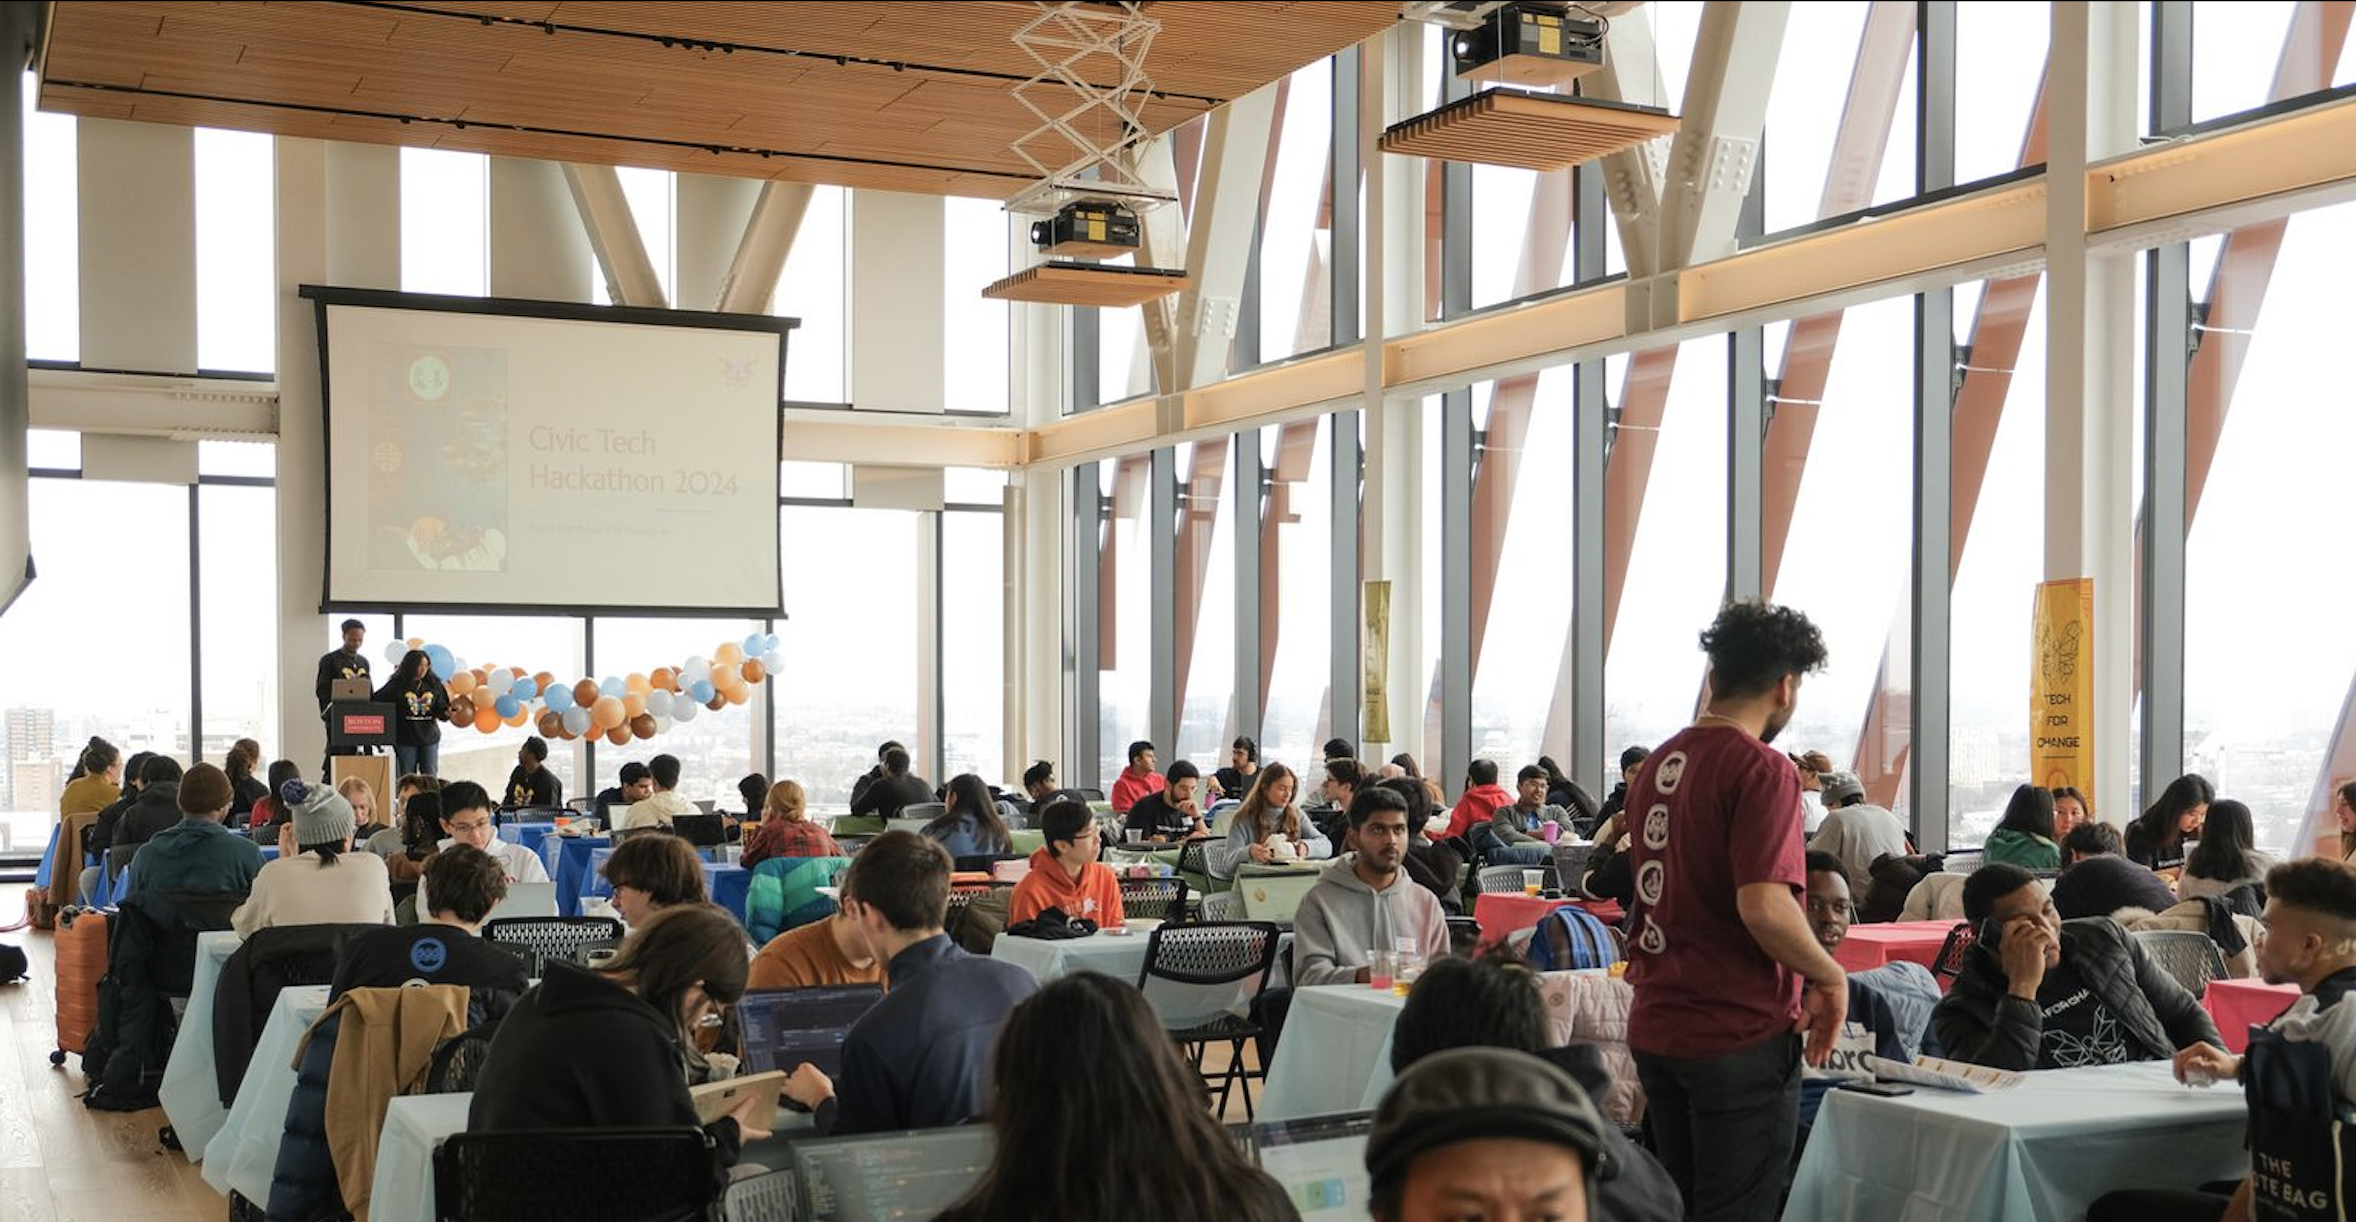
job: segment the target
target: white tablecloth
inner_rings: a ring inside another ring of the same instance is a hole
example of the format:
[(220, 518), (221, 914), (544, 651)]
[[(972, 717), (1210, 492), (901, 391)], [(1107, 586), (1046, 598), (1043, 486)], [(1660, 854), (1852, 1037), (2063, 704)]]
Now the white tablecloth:
[(2241, 1090), (2229, 1083), (2199, 1090), (2176, 1084), (2166, 1061), (2032, 1073), (2017, 1089), (1974, 1095), (1925, 1089), (1893, 1100), (1836, 1090), (1826, 1095), (1782, 1216), (1789, 1222), (2031, 1222), (2079, 1222), (2095, 1198), (2126, 1187), (2185, 1188), (2248, 1174), (2242, 1142), (2246, 1112)]
[(201, 1161), (207, 1144), (221, 1128), (227, 1112), (220, 1102), (215, 1064), (212, 1016), (217, 983), (224, 965), (242, 943), (234, 931), (199, 933), (192, 990), (158, 1092), (167, 1117), (190, 1160)]
[(1365, 985), (1331, 985), (1296, 989), (1259, 1103), (1258, 1117), (1266, 1121), (1373, 1109), (1393, 1078), (1390, 1062), (1393, 1025), (1406, 999), (1389, 991), (1376, 991)]
[[(371, 1222), (434, 1222), (435, 1181), (432, 1156), (446, 1138), (465, 1130), (472, 1093), (443, 1094), (397, 1097), (389, 1101), (380, 1136), (369, 1208)], [(747, 1148), (740, 1161), (776, 1170), (790, 1165), (790, 1148), (783, 1139), (775, 1137)], [(779, 1131), (809, 1128), (813, 1118), (807, 1114), (779, 1110), (776, 1123)]]
[(1144, 919), (1127, 924), (1131, 932), (1122, 936), (1101, 932), (1084, 938), (1053, 940), (997, 935), (992, 956), (1024, 967), (1043, 984), (1075, 972), (1087, 971), (1107, 975), (1135, 984), (1145, 966), (1151, 930), (1159, 923)]
[(203, 1174), (207, 1182), (223, 1194), (235, 1190), (258, 1206), (266, 1205), (296, 1074), (292, 1065), (304, 1033), (326, 1008), (328, 986), (301, 986), (282, 989), (222, 1128), (205, 1149)]

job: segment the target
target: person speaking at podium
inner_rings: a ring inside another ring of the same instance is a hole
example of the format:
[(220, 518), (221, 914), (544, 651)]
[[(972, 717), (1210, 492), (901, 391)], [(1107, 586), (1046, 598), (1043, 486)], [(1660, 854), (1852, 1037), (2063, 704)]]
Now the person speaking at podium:
[[(323, 655), (318, 663), (315, 692), (323, 722), (328, 719), (333, 698), (333, 685), (340, 680), (356, 680), (373, 691), (369, 659), (361, 652), (365, 634), (364, 624), (356, 618), (344, 620), (340, 627), (343, 647)], [(322, 779), (331, 779), (331, 760), (323, 755)], [(373, 748), (361, 748), (364, 753), (374, 754)]]

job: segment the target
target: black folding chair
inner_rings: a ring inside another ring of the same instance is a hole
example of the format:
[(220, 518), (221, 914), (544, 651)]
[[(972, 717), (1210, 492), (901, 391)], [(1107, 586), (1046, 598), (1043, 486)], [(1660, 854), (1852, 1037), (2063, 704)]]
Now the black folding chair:
[(545, 975), (546, 963), (560, 960), (587, 967), (589, 952), (616, 947), (624, 934), (620, 920), (606, 917), (519, 917), (493, 919), (483, 926), (481, 935), (487, 942), (504, 947), (525, 961), (528, 976), (536, 979)]
[(1186, 910), (1187, 884), (1181, 879), (1173, 878), (1163, 879), (1157, 878), (1135, 879), (1119, 879), (1124, 916), (1128, 920), (1155, 919), (1171, 922), (1183, 920)]
[[(1159, 926), (1152, 932), (1138, 985), (1173, 1038), (1185, 1049), (1208, 1094), (1217, 1093), (1219, 1114), (1223, 1115), (1231, 1091), (1240, 1081), (1248, 1119), (1254, 1115), (1250, 1081), (1265, 1076), (1265, 1064), (1255, 1071), (1247, 1067), (1244, 1047), (1263, 1033), (1262, 1024), (1232, 1012), (1237, 1001), (1254, 1002), (1265, 991), (1281, 935), (1280, 927), (1268, 922), (1235, 922), (1231, 923)], [(1230, 1060), (1215, 1086), (1202, 1067), (1206, 1048), (1215, 1041), (1229, 1044)]]
[(553, 1129), (458, 1133), (434, 1152), (436, 1222), (568, 1222), (589, 1216), (608, 1222), (701, 1222), (711, 1215), (723, 1184), (713, 1141), (698, 1128)]
[(1958, 921), (1950, 930), (1936, 957), (1932, 968), (1934, 976), (1950, 980), (1959, 976), (1967, 953), (1976, 942), (1977, 929), (1970, 921)]
[(424, 1093), (461, 1093), (473, 1091), (480, 1076), (496, 1027), (495, 1022), (461, 1032), (437, 1045), (430, 1061), (424, 1089)]

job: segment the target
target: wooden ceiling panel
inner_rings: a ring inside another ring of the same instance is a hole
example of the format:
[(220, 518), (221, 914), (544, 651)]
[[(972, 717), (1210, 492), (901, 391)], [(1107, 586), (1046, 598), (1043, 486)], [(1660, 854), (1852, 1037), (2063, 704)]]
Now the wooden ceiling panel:
[[(929, 5), (873, 0), (643, 4), (604, 0), (488, 0), (383, 6), (327, 0), (167, 2), (163, 0), (62, 0), (54, 6), (41, 72), (40, 105), (66, 113), (540, 156), (790, 180), (1004, 197), (1028, 185), (1034, 174), (1009, 146), (1038, 125), (1011, 90), (1036, 68), (1010, 37), (1040, 6), (1004, 0)], [(1379, 31), (1397, 18), (1393, 0), (1274, 3), (1160, 0), (1146, 10), (1163, 23), (1147, 62), (1159, 93), (1142, 106), (1147, 128), (1158, 133)], [(1033, 151), (1060, 161), (1066, 150), (1051, 137)]]

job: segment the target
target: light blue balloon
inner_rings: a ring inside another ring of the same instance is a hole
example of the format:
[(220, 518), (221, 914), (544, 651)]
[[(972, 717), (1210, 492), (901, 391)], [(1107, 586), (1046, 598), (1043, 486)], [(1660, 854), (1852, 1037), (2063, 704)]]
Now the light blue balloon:
[(740, 645), (747, 656), (757, 656), (765, 651), (764, 644), (766, 638), (764, 633), (754, 633), (744, 638)]
[(493, 706), (498, 715), (503, 719), (512, 718), (521, 710), (520, 702), (512, 695), (502, 695), (495, 700)]
[(693, 683), (688, 690), (689, 696), (699, 704), (708, 704), (716, 694), (717, 690), (714, 684), (706, 680)]
[(764, 643), (763, 654), (777, 653), (781, 646), (781, 638), (775, 633), (764, 634)]
[(425, 647), (432, 673), (437, 677), (446, 681), (454, 672), (454, 661), (452, 653), (444, 646), (437, 644), (431, 644)]
[(528, 702), (540, 697), (535, 678), (526, 676), (515, 680), (509, 692), (520, 702)]
[(600, 681), (599, 688), (600, 694), (605, 696), (622, 697), (626, 695), (626, 687), (623, 679), (608, 676)]
[(590, 724), (590, 716), (586, 710), (575, 707), (566, 711), (561, 715), (563, 724), (568, 732), (578, 735), (588, 731)]
[(560, 682), (553, 682), (543, 695), (547, 709), (561, 714), (576, 707), (570, 688)]

